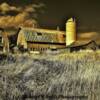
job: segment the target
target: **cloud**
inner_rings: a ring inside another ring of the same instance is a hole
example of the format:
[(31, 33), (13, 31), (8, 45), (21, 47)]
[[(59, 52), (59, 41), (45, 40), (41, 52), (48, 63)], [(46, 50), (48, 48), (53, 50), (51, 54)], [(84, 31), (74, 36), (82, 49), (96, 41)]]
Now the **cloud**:
[(31, 5), (34, 7), (32, 8), (38, 8), (45, 7), (45, 4), (41, 3), (37, 5), (38, 4), (35, 4)]
[(32, 27), (37, 24), (36, 20), (32, 19), (29, 19), (28, 16), (30, 16), (26, 13), (25, 12), (21, 13), (17, 14), (19, 15), (13, 16), (1, 16), (0, 19), (0, 27), (4, 27), (2, 28), (7, 27), (14, 27), (25, 26)]
[[(41, 4), (36, 5), (38, 4), (33, 4), (25, 6), (20, 7), (12, 6), (6, 3), (2, 3), (1, 5), (0, 3), (0, 13), (4, 15), (2, 16), (0, 16), (0, 27), (12, 27), (27, 26), (32, 27), (37, 24), (37, 21), (33, 18), (37, 17), (34, 15), (37, 15), (37, 9), (38, 9), (44, 6), (45, 5)], [(12, 16), (11, 13), (12, 12), (17, 12), (17, 14), (15, 13), (17, 15)]]
[(9, 11), (18, 11), (18, 13), (21, 9), (19, 6), (18, 8), (14, 6), (10, 6), (10, 5), (4, 2), (4, 4), (3, 2), (0, 6), (0, 9), (1, 13), (5, 13), (4, 14)]
[(32, 7), (32, 5), (28, 5), (30, 6), (26, 6), (24, 10), (26, 12), (30, 12), (28, 13), (32, 12), (36, 12), (35, 8)]
[(36, 9), (39, 9), (45, 6), (45, 5), (41, 3), (39, 4), (32, 4), (25, 6), (19, 7), (11, 6), (5, 2), (0, 5), (0, 9), (1, 13), (7, 14), (6, 13), (10, 11), (11, 11), (24, 12), (22, 11), (27, 12), (34, 12), (32, 13), (36, 12)]

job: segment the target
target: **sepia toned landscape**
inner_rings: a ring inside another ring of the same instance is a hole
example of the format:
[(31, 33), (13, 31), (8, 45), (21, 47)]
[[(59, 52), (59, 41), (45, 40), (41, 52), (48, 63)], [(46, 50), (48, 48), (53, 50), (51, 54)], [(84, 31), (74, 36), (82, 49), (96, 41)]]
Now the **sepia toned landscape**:
[(0, 0), (0, 100), (100, 100), (100, 27), (99, 29), (100, 23), (100, 16), (99, 12), (100, 6), (99, 7), (100, 2), (90, 0), (92, 1), (85, 0), (80, 2), (80, 0), (73, 1), (71, 0), (64, 0), (60, 1), (56, 0), (52, 1), (48, 0), (17, 0)]

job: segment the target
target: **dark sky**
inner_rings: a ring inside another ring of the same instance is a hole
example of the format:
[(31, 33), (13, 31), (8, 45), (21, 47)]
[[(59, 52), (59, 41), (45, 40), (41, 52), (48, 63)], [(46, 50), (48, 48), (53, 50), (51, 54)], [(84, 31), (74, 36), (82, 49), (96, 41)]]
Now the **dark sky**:
[(41, 23), (45, 23), (43, 24), (49, 26), (54, 26), (59, 25), (64, 27), (66, 20), (72, 16), (74, 16), (76, 18), (79, 25), (79, 27), (87, 29), (85, 28), (91, 28), (95, 29), (93, 28), (97, 29), (95, 28), (99, 29), (100, 25), (100, 0), (96, 1), (98, 0), (43, 0), (47, 7), (45, 15), (42, 15), (41, 19)]
[(39, 15), (38, 18), (37, 18), (41, 27), (52, 28), (56, 28), (57, 25), (61, 27), (60, 28), (64, 29), (65, 23), (67, 20), (69, 18), (73, 16), (74, 17), (77, 19), (78, 27), (81, 29), (93, 29), (93, 30), (95, 29), (100, 30), (100, 4), (100, 0), (0, 0), (0, 2), (7, 2), (13, 5), (24, 6), (22, 5), (32, 4), (30, 3), (34, 2), (36, 3), (41, 2), (45, 4), (45, 10), (44, 8), (45, 13)]

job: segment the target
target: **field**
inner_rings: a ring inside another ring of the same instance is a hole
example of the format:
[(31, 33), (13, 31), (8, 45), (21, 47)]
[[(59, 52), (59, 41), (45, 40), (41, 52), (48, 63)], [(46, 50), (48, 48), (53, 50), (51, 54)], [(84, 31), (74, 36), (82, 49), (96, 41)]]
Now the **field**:
[(27, 55), (23, 54), (17, 55), (9, 55), (6, 57), (0, 57), (0, 100), (100, 100), (100, 53), (99, 51), (93, 52), (86, 51), (82, 52), (66, 53), (51, 55), (49, 54), (33, 55)]

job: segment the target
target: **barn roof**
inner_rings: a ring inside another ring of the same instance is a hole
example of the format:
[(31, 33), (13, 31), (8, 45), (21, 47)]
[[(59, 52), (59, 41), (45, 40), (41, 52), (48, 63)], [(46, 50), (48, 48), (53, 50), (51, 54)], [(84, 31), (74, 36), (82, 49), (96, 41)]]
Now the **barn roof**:
[(21, 28), (24, 30), (31, 31), (35, 32), (34, 31), (36, 32), (49, 34), (61, 34), (65, 35), (65, 32), (63, 31), (54, 30), (50, 29), (46, 29), (36, 28), (23, 27)]
[[(57, 34), (61, 34), (66, 35), (64, 31), (50, 30), (46, 29), (32, 28), (22, 27), (22, 31), (23, 30), (27, 41), (34, 42), (45, 42), (58, 43), (59, 41), (57, 37)], [(77, 41), (70, 46), (77, 46), (84, 45), (90, 42), (90, 41), (94, 41), (98, 44), (100, 45), (100, 32), (87, 32), (83, 33), (78, 33), (77, 36)], [(65, 40), (64, 41), (65, 43)]]
[(76, 47), (74, 46), (79, 46), (87, 44), (92, 41), (96, 41), (94, 42), (98, 45), (100, 45), (100, 33), (98, 32), (86, 32), (84, 33), (79, 33), (77, 36), (77, 41), (72, 44), (71, 46)]
[(26, 41), (33, 42), (44, 42), (55, 43), (59, 43), (58, 36), (58, 34), (65, 34), (63, 32), (54, 30), (41, 29), (31, 28), (24, 28), (21, 30), (23, 30), (26, 40)]

